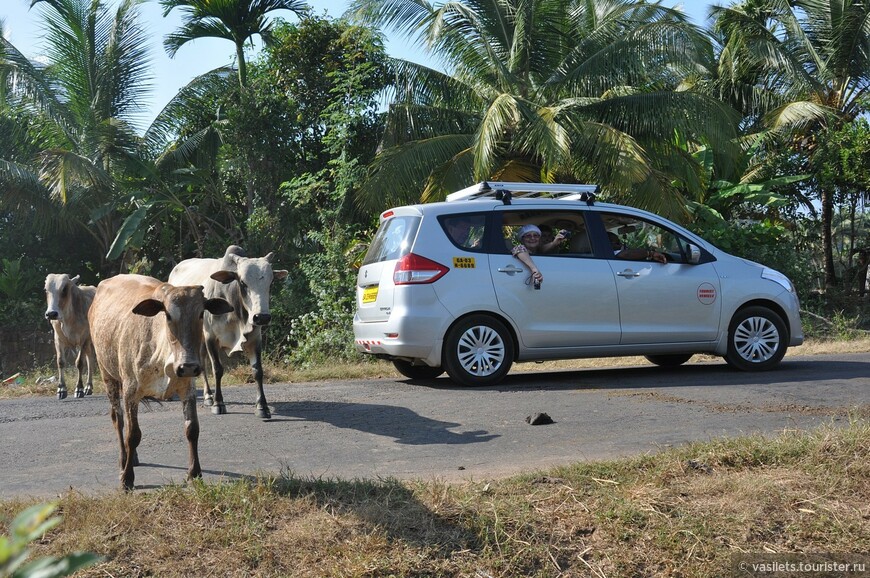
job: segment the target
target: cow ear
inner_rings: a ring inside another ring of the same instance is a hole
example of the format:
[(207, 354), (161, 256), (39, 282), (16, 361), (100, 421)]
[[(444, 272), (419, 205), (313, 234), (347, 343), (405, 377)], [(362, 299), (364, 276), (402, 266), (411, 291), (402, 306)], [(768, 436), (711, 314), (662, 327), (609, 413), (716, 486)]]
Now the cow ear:
[(221, 270), (223, 271), (218, 271), (210, 275), (210, 279), (211, 278), (221, 283), (226, 284), (238, 279), (239, 278), (237, 273), (231, 271)]
[(74, 284), (77, 284), (80, 278), (80, 275), (76, 275), (76, 276), (70, 279), (70, 282)]
[(142, 301), (134, 307), (132, 311), (134, 314), (152, 317), (165, 310), (162, 302), (158, 300), (149, 298)]
[(274, 252), (270, 252), (264, 257), (266, 261), (270, 263), (274, 260), (275, 254)]
[(205, 309), (214, 315), (222, 315), (233, 311), (234, 309), (226, 300), (217, 298), (206, 299), (204, 306)]
[(273, 270), (273, 278), (279, 280), (285, 279), (289, 274), (288, 270)]

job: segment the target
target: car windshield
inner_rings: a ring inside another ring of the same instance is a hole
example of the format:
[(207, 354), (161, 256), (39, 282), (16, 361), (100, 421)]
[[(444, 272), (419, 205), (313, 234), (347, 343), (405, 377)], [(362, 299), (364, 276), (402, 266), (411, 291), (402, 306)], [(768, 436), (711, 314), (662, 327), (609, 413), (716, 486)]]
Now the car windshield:
[(363, 261), (363, 265), (398, 259), (408, 253), (413, 239), (419, 226), (421, 218), (417, 216), (396, 216), (383, 222), (374, 237)]

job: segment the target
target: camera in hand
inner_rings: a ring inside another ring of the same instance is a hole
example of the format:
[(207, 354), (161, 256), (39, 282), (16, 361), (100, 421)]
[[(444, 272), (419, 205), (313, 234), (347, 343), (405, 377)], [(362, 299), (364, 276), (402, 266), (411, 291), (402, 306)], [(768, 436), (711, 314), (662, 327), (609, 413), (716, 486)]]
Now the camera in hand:
[(571, 232), (565, 229), (559, 230), (559, 234), (565, 239), (570, 239), (571, 235)]
[(534, 279), (533, 282), (533, 286), (535, 290), (540, 290), (541, 288), (541, 281), (537, 279)]

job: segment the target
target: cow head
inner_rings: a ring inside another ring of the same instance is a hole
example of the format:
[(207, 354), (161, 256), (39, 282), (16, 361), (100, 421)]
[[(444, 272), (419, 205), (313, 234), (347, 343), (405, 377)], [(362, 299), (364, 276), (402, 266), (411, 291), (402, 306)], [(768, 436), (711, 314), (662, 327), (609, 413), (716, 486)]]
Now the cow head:
[(269, 324), (271, 317), (269, 304), (270, 288), (273, 279), (285, 279), (288, 274), (288, 270), (272, 270), (273, 251), (261, 258), (249, 258), (242, 255), (231, 246), (227, 251), (222, 262), (222, 270), (212, 273), (211, 278), (228, 286), (227, 292), (236, 308), (237, 313), (245, 324), (245, 333), (249, 333), (256, 326), (264, 326)]
[(72, 288), (76, 286), (79, 279), (78, 275), (72, 278), (65, 274), (48, 274), (45, 281), (45, 291), (47, 306), (44, 316), (48, 321), (63, 321), (63, 313), (69, 301)]
[(186, 286), (178, 287), (165, 283), (154, 291), (151, 297), (140, 302), (131, 310), (134, 314), (152, 317), (161, 312), (165, 313), (165, 334), (168, 341), (169, 353), (164, 362), (164, 371), (168, 377), (197, 377), (203, 372), (200, 357), (202, 346), (203, 328), (202, 324), (203, 312), (208, 311), (214, 315), (222, 315), (233, 310), (229, 303), (221, 298), (205, 299), (202, 286)]

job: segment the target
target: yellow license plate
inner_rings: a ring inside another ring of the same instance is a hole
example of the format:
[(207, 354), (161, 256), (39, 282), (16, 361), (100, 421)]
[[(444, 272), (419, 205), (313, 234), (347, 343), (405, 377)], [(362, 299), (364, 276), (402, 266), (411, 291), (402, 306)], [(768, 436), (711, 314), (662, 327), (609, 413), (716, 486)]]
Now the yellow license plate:
[(364, 289), (362, 297), (362, 303), (371, 303), (376, 301), (378, 293), (378, 286), (372, 286)]

